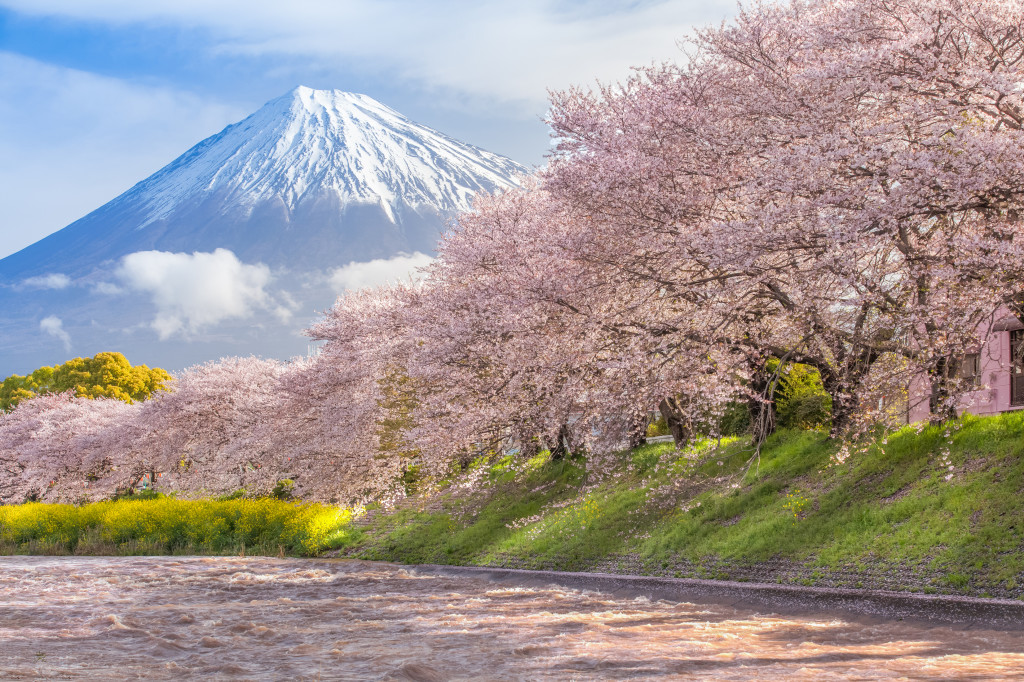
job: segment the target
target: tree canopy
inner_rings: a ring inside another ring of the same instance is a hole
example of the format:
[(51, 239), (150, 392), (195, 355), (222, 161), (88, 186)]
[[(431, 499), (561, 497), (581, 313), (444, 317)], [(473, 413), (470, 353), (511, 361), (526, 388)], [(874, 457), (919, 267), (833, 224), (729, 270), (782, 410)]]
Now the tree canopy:
[(92, 357), (76, 358), (55, 367), (44, 366), (26, 376), (14, 375), (7, 377), (0, 386), (0, 410), (9, 410), (22, 401), (42, 394), (72, 392), (78, 397), (91, 398), (111, 398), (130, 403), (145, 400), (158, 390), (166, 390), (172, 378), (166, 370), (140, 365), (132, 366), (125, 356), (116, 352), (101, 352)]

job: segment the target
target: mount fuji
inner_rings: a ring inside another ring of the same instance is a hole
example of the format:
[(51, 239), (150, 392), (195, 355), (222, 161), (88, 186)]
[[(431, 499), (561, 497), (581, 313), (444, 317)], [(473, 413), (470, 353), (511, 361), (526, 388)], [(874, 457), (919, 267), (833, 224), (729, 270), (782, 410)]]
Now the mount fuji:
[(121, 350), (133, 361), (175, 369), (232, 353), (285, 357), (306, 351), (306, 341), (298, 334), (315, 312), (327, 308), (342, 288), (371, 282), (429, 260), (447, 220), (470, 207), (474, 194), (512, 188), (529, 169), (509, 159), (460, 142), (410, 120), (366, 95), (299, 87), (197, 145), (120, 196), (63, 229), (0, 261), (0, 376), (104, 350)]

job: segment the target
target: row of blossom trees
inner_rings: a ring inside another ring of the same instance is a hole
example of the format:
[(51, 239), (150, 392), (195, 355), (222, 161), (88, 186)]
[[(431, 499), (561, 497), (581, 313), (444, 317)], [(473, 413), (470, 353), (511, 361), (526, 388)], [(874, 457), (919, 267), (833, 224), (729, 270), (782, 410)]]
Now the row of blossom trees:
[(686, 43), (685, 62), (643, 68), (622, 85), (553, 94), (550, 122), (557, 145), (547, 168), (516, 190), (479, 199), (473, 212), (461, 216), (420, 283), (346, 294), (309, 333), (325, 343), (319, 357), (289, 364), (239, 358), (188, 370), (170, 393), (133, 406), (52, 396), (29, 401), (0, 420), (0, 500), (32, 496), (51, 499), (103, 494), (150, 471), (167, 486), (189, 493), (264, 490), (286, 476), (305, 497), (352, 499), (380, 495), (409, 465), (439, 475), (485, 451), (550, 449), (555, 457), (581, 445), (598, 454), (642, 439), (650, 409), (660, 409), (678, 442), (712, 425), (728, 404), (747, 402), (758, 441), (773, 429), (772, 397), (780, 366), (797, 361), (817, 369), (832, 400), (834, 434), (843, 435), (888, 416), (913, 376), (931, 377), (937, 419), (951, 416), (963, 389), (957, 374), (961, 358), (979, 343), (978, 327), (1003, 304), (1019, 312), (1024, 302), (1021, 215), (1024, 185), (1024, 8), (1016, 0), (797, 0), (783, 5), (753, 4), (729, 24), (699, 32)]

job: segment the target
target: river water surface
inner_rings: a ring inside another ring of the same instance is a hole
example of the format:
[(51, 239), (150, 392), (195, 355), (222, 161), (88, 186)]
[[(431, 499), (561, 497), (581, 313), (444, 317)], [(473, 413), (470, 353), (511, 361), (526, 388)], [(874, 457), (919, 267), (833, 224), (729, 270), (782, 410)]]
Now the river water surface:
[(1024, 679), (1024, 633), (837, 618), (778, 616), (735, 608), (611, 596), (559, 587), (525, 587), (495, 583), (484, 578), (433, 576), (386, 564), (340, 561), (260, 558), (98, 557), (0, 557), (0, 679), (237, 679), (450, 680), (729, 679)]

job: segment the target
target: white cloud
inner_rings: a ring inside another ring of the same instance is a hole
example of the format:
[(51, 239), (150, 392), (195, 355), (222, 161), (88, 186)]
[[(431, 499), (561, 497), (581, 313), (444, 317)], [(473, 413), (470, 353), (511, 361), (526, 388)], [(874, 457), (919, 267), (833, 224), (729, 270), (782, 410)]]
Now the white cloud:
[(65, 351), (69, 353), (71, 346), (71, 340), (69, 335), (63, 328), (63, 324), (62, 319), (54, 315), (43, 318), (40, 322), (40, 329), (44, 332), (61, 340), (63, 343)]
[(280, 290), (274, 293), (279, 303), (273, 308), (272, 312), (282, 324), (289, 322), (293, 315), (294, 311), (298, 310), (302, 305), (286, 291)]
[(174, 159), (190, 146), (250, 112), (173, 89), (134, 83), (47, 64), (0, 50), (0, 161), (0, 187), (0, 258), (30, 244), (90, 212)]
[(397, 0), (295, 0), (287, 3), (247, 0), (147, 0), (6, 0), (3, 4), (24, 13), (103, 22), (122, 26), (134, 24), (168, 24), (209, 31), (215, 41), (211, 50), (238, 55), (299, 55), (317, 59), (321, 64), (361, 61), (365, 70), (388, 70), (422, 86), (501, 100), (530, 102), (536, 116), (536, 104), (545, 102), (547, 89), (627, 77), (629, 67), (657, 60), (680, 58), (676, 42), (697, 25), (717, 22), (736, 11), (734, 0), (656, 0), (568, 3), (551, 0), (480, 0), (476, 2)]
[(411, 255), (404, 254), (388, 259), (377, 259), (366, 262), (351, 262), (347, 265), (333, 270), (329, 276), (330, 285), (338, 294), (342, 291), (377, 286), (415, 276), (415, 271), (428, 265), (434, 260), (431, 256), (417, 252)]
[(93, 293), (105, 295), (119, 295), (125, 292), (123, 288), (109, 282), (102, 282), (102, 281), (93, 285), (92, 289)]
[(218, 249), (211, 253), (196, 252), (192, 254), (151, 251), (135, 252), (124, 257), (116, 275), (127, 288), (150, 295), (156, 308), (156, 315), (151, 324), (162, 340), (178, 333), (189, 336), (203, 328), (231, 318), (248, 318), (260, 309), (271, 310), (280, 317), (280, 309), (266, 290), (271, 278), (270, 269), (264, 264), (243, 264), (230, 250)]
[(51, 273), (44, 275), (32, 277), (22, 280), (21, 285), (23, 287), (41, 289), (64, 289), (71, 285), (71, 279), (66, 275), (62, 273)]

